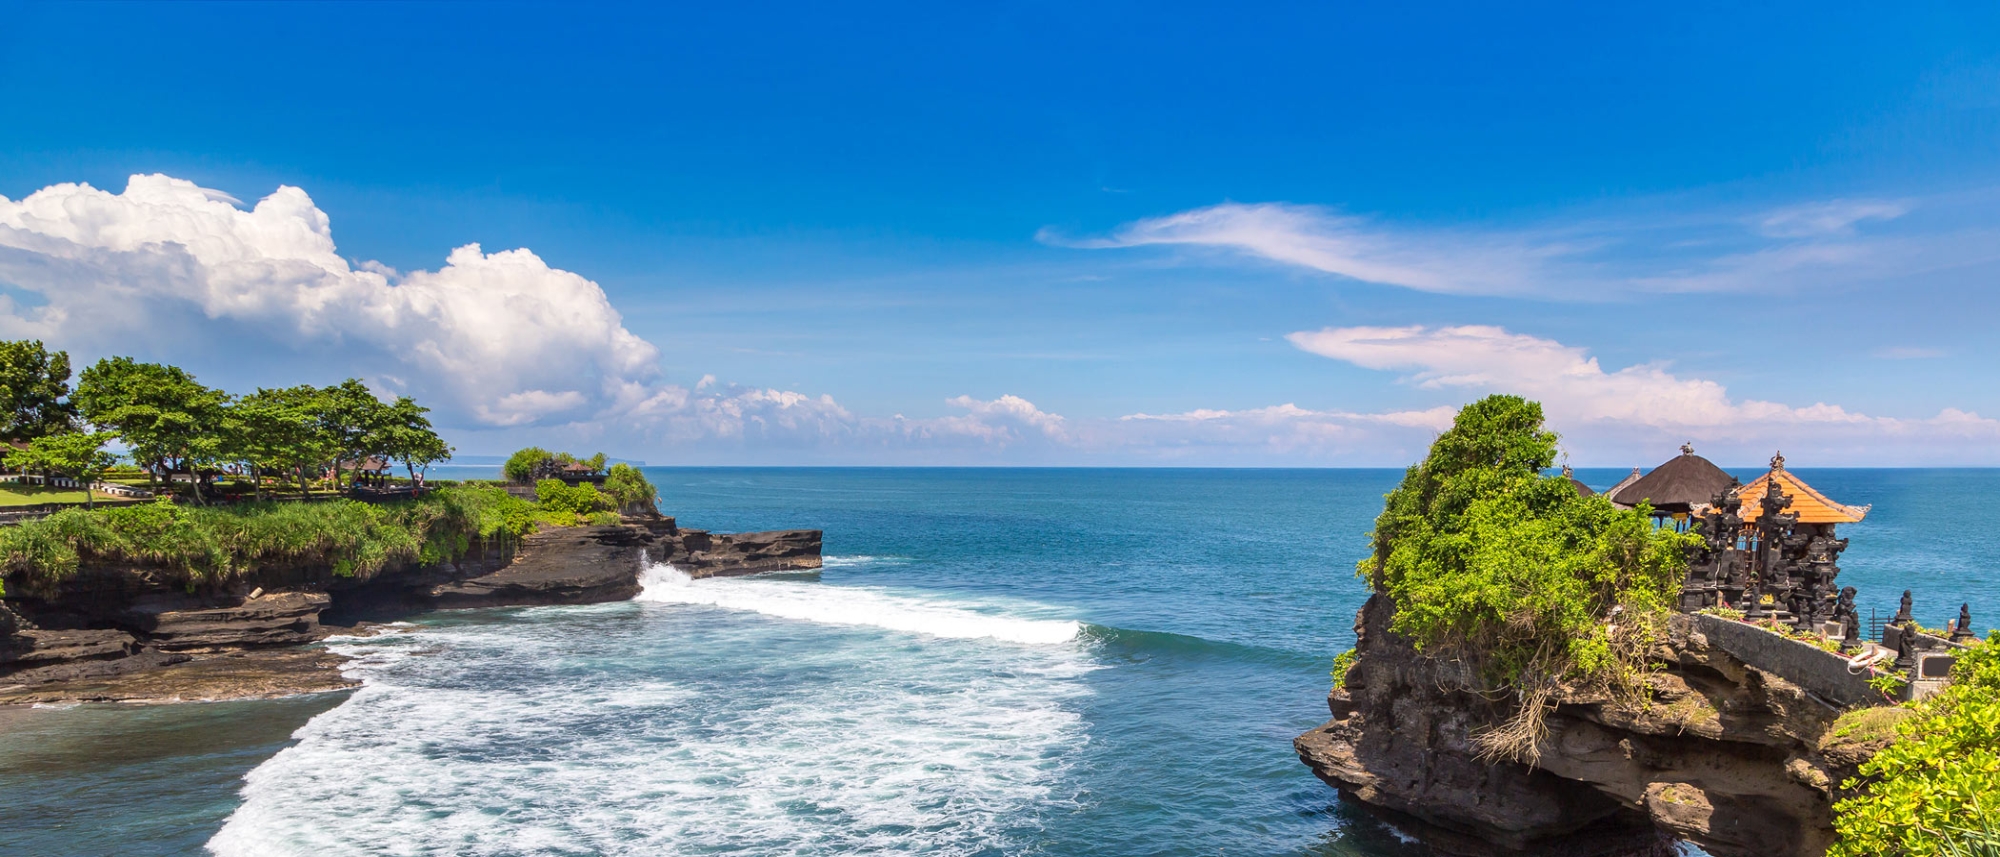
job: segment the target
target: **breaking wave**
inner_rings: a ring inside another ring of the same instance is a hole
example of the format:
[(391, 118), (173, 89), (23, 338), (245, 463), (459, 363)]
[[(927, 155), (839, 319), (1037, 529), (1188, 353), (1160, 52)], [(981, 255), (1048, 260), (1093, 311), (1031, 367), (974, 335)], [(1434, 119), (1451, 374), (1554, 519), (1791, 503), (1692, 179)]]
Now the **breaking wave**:
[(934, 598), (895, 594), (870, 588), (742, 578), (694, 580), (669, 564), (653, 563), (641, 575), (642, 592), (634, 599), (641, 602), (701, 604), (829, 625), (871, 626), (895, 631), (958, 639), (986, 638), (1029, 645), (1056, 645), (1076, 640), (1084, 627), (1077, 621), (1026, 618), (983, 612), (975, 605)]

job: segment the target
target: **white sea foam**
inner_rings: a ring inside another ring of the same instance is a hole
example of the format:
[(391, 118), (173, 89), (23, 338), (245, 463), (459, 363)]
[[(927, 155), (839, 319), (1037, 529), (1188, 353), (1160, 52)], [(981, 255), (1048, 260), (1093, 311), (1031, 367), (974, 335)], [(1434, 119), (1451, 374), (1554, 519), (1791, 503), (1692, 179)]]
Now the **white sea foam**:
[(660, 567), (649, 572), (644, 600), (716, 605), (807, 622), (770, 622), (718, 611), (625, 610), (507, 615), (331, 643), (365, 686), (300, 729), (297, 742), (247, 775), (243, 803), (208, 846), (221, 857), (284, 855), (661, 855), (981, 854), (1017, 851), (1034, 834), (1040, 814), (1069, 807), (1064, 772), (1087, 738), (1077, 702), (1090, 691), (1077, 678), (1095, 667), (1082, 647), (1050, 644), (1074, 636), (1074, 624), (979, 613), (990, 606), (815, 584), (749, 580), (691, 582)]
[(1076, 621), (1026, 618), (979, 611), (978, 605), (894, 593), (868, 588), (787, 581), (734, 578), (694, 580), (669, 564), (653, 563), (641, 575), (642, 592), (634, 599), (643, 602), (703, 604), (825, 624), (876, 627), (903, 632), (962, 639), (986, 638), (1031, 645), (1055, 645), (1075, 640), (1083, 627)]
[(826, 556), (821, 560), (824, 568), (840, 568), (871, 565), (900, 565), (909, 563), (909, 559), (904, 557), (890, 557), (866, 555), (851, 555), (847, 556)]

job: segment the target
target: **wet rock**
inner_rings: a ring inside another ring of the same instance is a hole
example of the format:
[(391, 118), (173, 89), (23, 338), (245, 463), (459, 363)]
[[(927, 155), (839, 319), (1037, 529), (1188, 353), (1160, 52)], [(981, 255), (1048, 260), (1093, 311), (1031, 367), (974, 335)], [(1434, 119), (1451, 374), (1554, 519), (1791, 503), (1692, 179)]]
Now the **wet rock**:
[(746, 575), (779, 571), (811, 570), (821, 568), (822, 532), (817, 530), (790, 530), (727, 534), (715, 534), (697, 530), (679, 530), (677, 535), (662, 539), (659, 560), (669, 562), (692, 578)]

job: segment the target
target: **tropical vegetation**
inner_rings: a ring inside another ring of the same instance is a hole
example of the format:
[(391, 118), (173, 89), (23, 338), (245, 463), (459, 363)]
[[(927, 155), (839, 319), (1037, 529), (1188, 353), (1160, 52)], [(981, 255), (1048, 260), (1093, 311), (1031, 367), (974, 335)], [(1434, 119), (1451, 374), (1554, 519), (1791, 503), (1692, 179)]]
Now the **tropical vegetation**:
[(356, 378), (326, 387), (303, 385), (236, 396), (204, 385), (182, 368), (112, 356), (82, 370), (71, 389), (69, 356), (35, 341), (0, 342), (0, 439), (25, 446), (10, 450), (4, 462), (9, 468), (68, 477), (89, 484), (113, 464), (104, 448), (119, 445), (156, 488), (161, 475), (186, 473), (193, 501), (203, 503), (214, 474), (230, 469), (246, 475), (261, 500), (267, 482), (292, 483), (305, 495), (329, 471), (334, 489), (370, 457), (401, 463), (413, 481), (431, 465), (449, 459), (452, 451), (435, 431), (424, 408), (406, 396), (385, 403)]
[(1477, 736), (1485, 755), (1534, 763), (1546, 733), (1543, 719), (1554, 697), (1568, 689), (1584, 689), (1635, 702), (1643, 692), (1648, 652), (1663, 635), (1693, 536), (1654, 526), (1647, 508), (1620, 510), (1600, 496), (1581, 497), (1567, 477), (1544, 473), (1556, 462), (1558, 436), (1544, 427), (1539, 403), (1500, 394), (1467, 405), (1390, 495), (1372, 533), (1373, 553), (1357, 569), (1396, 604), (1392, 628), (1429, 656), (1458, 663), (1466, 690), (1513, 699), (1515, 715)]
[(1839, 837), (1828, 857), (2000, 857), (2000, 632), (1962, 652), (1955, 662), (1949, 684), (1932, 696), (1906, 705), (1907, 715), (1891, 721), (1895, 740), (1860, 767), (1861, 776), (1842, 785), (1855, 794), (1835, 804), (1835, 828)]
[(476, 540), (517, 539), (544, 524), (575, 525), (577, 514), (516, 498), (493, 485), (452, 485), (400, 502), (379, 504), (340, 499), (309, 503), (249, 503), (221, 508), (178, 505), (165, 498), (134, 506), (63, 510), (45, 518), (0, 529), (0, 573), (35, 586), (51, 586), (74, 574), (85, 560), (142, 564), (178, 578), (190, 587), (221, 582), (266, 565), (325, 564), (340, 576), (368, 577), (394, 562), (434, 562), (462, 557)]

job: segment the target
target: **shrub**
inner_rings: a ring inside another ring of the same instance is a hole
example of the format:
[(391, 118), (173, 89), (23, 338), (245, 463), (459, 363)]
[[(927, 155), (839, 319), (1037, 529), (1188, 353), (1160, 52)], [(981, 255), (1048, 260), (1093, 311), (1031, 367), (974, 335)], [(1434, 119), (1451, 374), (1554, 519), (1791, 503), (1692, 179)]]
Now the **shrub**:
[(414, 560), (433, 562), (463, 556), (474, 538), (517, 537), (535, 529), (534, 506), (495, 488), (455, 487), (431, 492), (418, 499), (383, 506), (344, 500), (310, 503), (256, 503), (220, 508), (187, 508), (163, 498), (154, 503), (97, 510), (67, 509), (43, 519), (0, 530), (0, 573), (18, 573), (35, 584), (52, 585), (74, 573), (85, 558), (146, 565), (178, 572), (190, 584), (224, 580), (264, 565), (279, 563), (326, 563), (342, 574), (367, 577), (392, 562)]
[(1566, 477), (1542, 475), (1555, 460), (1557, 436), (1544, 428), (1540, 405), (1514, 396), (1492, 396), (1466, 406), (1387, 500), (1373, 534), (1374, 556), (1357, 568), (1396, 603), (1392, 627), (1426, 654), (1463, 660), (1470, 668), (1468, 691), (1513, 693), (1518, 706), (1514, 718), (1478, 738), (1488, 758), (1537, 759), (1547, 704), (1564, 687), (1579, 686), (1631, 699), (1642, 693), (1647, 653), (1661, 636), (1694, 536), (1654, 526), (1645, 507), (1620, 511), (1600, 496), (1581, 498)]
[(1358, 658), (1358, 650), (1351, 648), (1334, 657), (1331, 674), (1334, 680), (1334, 688), (1344, 688), (1348, 671)]
[(547, 460), (554, 458), (554, 453), (538, 447), (529, 447), (520, 450), (510, 456), (503, 466), (503, 473), (508, 480), (518, 483), (526, 482), (531, 479), (536, 466)]
[(611, 466), (603, 485), (603, 489), (621, 509), (642, 504), (650, 508), (658, 496), (657, 490), (636, 467), (621, 463)]
[(615, 504), (611, 498), (598, 490), (594, 485), (587, 483), (571, 485), (556, 479), (545, 479), (536, 484), (537, 501), (543, 510), (551, 513), (584, 516), (594, 512), (615, 511)]
[(2000, 715), (2000, 632), (1962, 653), (1954, 667), (1951, 683), (1932, 697), (1907, 706), (1914, 714), (1893, 725), (1898, 739), (1859, 768), (1863, 777), (1843, 783), (1843, 789), (1863, 789), (1861, 794), (1836, 803), (1834, 827), (1839, 837), (1828, 857), (1891, 855), (1898, 857), (1950, 857), (2000, 854)]

